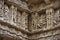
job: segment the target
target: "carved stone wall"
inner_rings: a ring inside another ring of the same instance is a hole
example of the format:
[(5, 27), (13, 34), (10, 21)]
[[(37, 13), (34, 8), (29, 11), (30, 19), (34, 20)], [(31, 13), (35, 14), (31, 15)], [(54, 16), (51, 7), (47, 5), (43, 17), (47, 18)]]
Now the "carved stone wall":
[(54, 0), (56, 1), (52, 0), (54, 1), (48, 0), (31, 0), (33, 1), (29, 0), (0, 0), (0, 40), (60, 40), (60, 5), (59, 7), (60, 1), (58, 0)]

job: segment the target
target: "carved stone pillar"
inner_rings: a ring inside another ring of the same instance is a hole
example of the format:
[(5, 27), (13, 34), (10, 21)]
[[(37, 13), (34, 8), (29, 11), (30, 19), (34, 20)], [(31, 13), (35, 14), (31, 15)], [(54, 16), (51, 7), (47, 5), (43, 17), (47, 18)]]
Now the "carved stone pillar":
[(47, 9), (46, 10), (46, 14), (47, 24), (47, 28), (49, 28), (53, 27), (53, 20), (54, 10), (51, 8)]

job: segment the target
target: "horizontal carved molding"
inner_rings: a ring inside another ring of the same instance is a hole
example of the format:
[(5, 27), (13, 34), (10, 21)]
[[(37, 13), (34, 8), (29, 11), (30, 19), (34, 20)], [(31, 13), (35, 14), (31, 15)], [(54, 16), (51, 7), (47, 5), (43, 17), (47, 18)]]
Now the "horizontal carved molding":
[(0, 20), (0, 23), (7, 26), (8, 27), (15, 28), (13, 29), (19, 30), (26, 33), (33, 34), (41, 32), (44, 32), (52, 30), (59, 28), (60, 28), (60, 22), (57, 26), (56, 24), (55, 27), (43, 29), (39, 29), (38, 31), (36, 30), (32, 32), (30, 32), (21, 28), (19, 28), (15, 25), (9, 23), (2, 20)]
[[(6, 30), (0, 28), (0, 35), (4, 35), (2, 36), (6, 35), (5, 36), (9, 37), (10, 36), (15, 38), (19, 39), (23, 38), (24, 40), (24, 38), (27, 39), (35, 40), (45, 38), (57, 35), (60, 35), (60, 32), (56, 32), (58, 31), (57, 29), (55, 33), (52, 34), (54, 35), (49, 34), (48, 36), (48, 34), (45, 36), (43, 36), (35, 38), (25, 37), (21, 35), (18, 35), (14, 33), (12, 33)], [(52, 31), (53, 32), (56, 30)], [(7, 35), (8, 35), (8, 36), (7, 36)]]
[(1, 24), (14, 29), (21, 31), (25, 33), (29, 33), (29, 31), (27, 30), (22, 29), (24, 28), (18, 28), (17, 26), (10, 23), (3, 21), (5, 20), (0, 20), (0, 22)]
[(33, 34), (37, 33), (41, 32), (39, 33), (48, 31), (53, 30), (59, 28), (60, 28), (60, 22), (57, 26), (56, 24), (55, 27), (48, 28), (44, 29), (39, 29), (38, 31), (36, 30), (31, 33)]

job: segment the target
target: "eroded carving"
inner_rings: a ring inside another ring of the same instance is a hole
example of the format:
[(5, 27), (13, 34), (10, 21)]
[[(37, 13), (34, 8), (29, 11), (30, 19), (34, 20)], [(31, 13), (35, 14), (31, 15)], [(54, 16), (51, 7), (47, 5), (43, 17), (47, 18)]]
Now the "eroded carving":
[(39, 15), (38, 13), (34, 13), (36, 14), (32, 14), (32, 29), (35, 30), (39, 29), (43, 29), (43, 27), (46, 27), (46, 15), (44, 14), (40, 16)]
[(21, 18), (22, 16), (21, 22), (21, 26), (26, 29), (28, 29), (28, 14), (24, 12), (23, 11)]
[(9, 9), (7, 5), (4, 5), (4, 21), (9, 22)]
[[(0, 34), (4, 34), (2, 36), (4, 35), (8, 37), (8, 35), (17, 39), (22, 40), (41, 40), (42, 37), (42, 40), (49, 40), (47, 39), (51, 40), (55, 40), (55, 39), (56, 38), (56, 40), (60, 40), (59, 39), (59, 37), (57, 37), (54, 38), (54, 35), (60, 34), (59, 30), (60, 31), (59, 27), (60, 29), (60, 24), (59, 26), (60, 20), (60, 11), (57, 7), (60, 7), (59, 4), (60, 0), (58, 3), (58, 1), (54, 1), (54, 2), (50, 0), (40, 0), (42, 1), (38, 0), (31, 0), (33, 1), (29, 0), (25, 0), (27, 1), (21, 0), (6, 0), (8, 1), (4, 0), (4, 3), (3, 1), (2, 3), (3, 0), (0, 0), (0, 17), (1, 18), (4, 19), (2, 22), (1, 19), (0, 20), (0, 25), (1, 23), (0, 28)], [(27, 3), (30, 1), (32, 3)], [(47, 13), (42, 13), (45, 12)], [(57, 8), (57, 10), (55, 9)], [(29, 31), (26, 31), (27, 30)]]
[(53, 27), (53, 19), (54, 13), (54, 9), (50, 8), (46, 10), (46, 14), (47, 24), (47, 28), (49, 28)]
[(60, 22), (60, 16), (59, 18), (60, 14), (60, 10), (56, 10), (54, 14), (54, 22), (53, 20), (54, 26), (59, 24)]
[(2, 1), (0, 1), (0, 16), (1, 20), (3, 20), (4, 12), (3, 13), (4, 7), (4, 2)]

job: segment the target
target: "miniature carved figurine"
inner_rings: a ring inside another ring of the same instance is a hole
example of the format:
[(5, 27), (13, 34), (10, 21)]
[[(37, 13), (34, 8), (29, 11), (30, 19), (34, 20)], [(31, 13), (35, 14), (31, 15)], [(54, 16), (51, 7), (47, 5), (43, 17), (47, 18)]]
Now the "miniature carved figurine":
[(53, 27), (53, 20), (54, 10), (51, 8), (50, 8), (46, 10), (46, 13), (47, 17), (46, 15), (47, 23), (47, 28), (49, 28)]
[(4, 12), (3, 11), (4, 7), (2, 6), (4, 6), (4, 2), (0, 1), (0, 17), (2, 21), (3, 19)]
[(9, 9), (7, 5), (4, 5), (4, 19), (6, 22), (9, 21)]
[(11, 16), (11, 20), (12, 24), (15, 24), (17, 20), (16, 21), (17, 12), (17, 8), (16, 8), (12, 5), (10, 8)]

